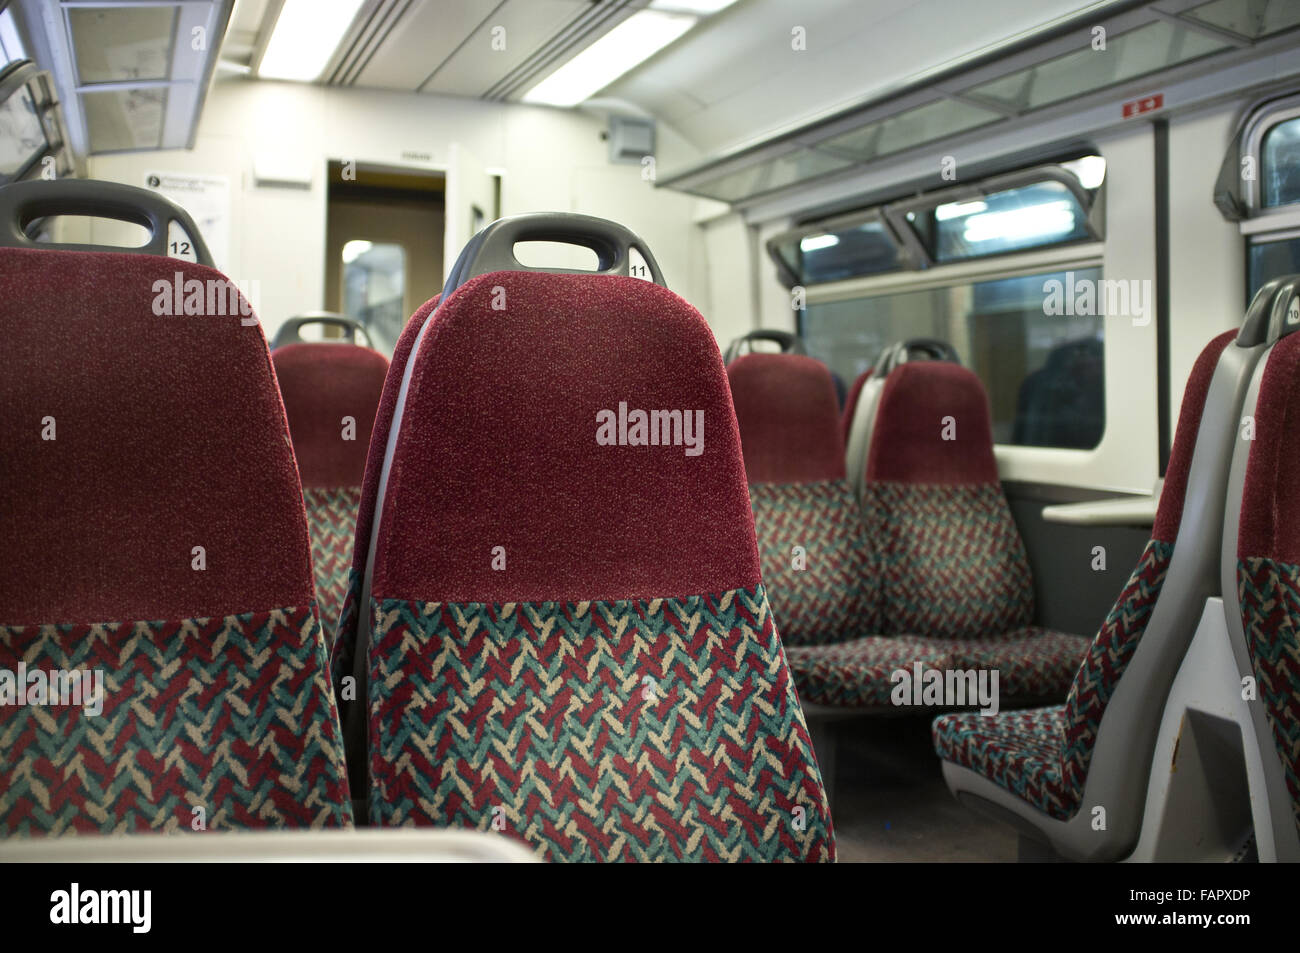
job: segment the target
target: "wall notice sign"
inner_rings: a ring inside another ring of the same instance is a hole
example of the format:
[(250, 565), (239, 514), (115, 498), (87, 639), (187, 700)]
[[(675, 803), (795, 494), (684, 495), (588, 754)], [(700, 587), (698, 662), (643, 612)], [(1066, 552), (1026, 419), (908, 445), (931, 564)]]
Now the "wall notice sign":
[[(230, 179), (226, 176), (152, 171), (145, 174), (145, 186), (160, 193), (186, 210), (194, 221), (219, 270), (228, 271), (230, 266)], [(189, 257), (177, 251), (176, 257)]]
[(1123, 118), (1127, 119), (1141, 114), (1157, 110), (1163, 107), (1163, 94), (1155, 94), (1124, 103), (1122, 109)]

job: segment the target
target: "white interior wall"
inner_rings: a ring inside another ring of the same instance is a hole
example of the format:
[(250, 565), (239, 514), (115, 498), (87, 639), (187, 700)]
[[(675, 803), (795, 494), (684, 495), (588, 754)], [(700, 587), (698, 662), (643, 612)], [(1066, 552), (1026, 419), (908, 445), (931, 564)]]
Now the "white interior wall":
[[(232, 191), (230, 261), (217, 263), (236, 282), (255, 282), (259, 289), (258, 310), (268, 337), (292, 314), (323, 307), (327, 161), (331, 159), (437, 169), (446, 167), (452, 143), (458, 143), (490, 169), (502, 173), (502, 212), (576, 211), (612, 219), (640, 234), (656, 256), (670, 287), (709, 316), (707, 244), (693, 220), (697, 199), (657, 188), (643, 178), (640, 165), (608, 163), (601, 120), (578, 112), (437, 96), (238, 79), (218, 81), (211, 89), (193, 150), (95, 156), (90, 161), (90, 176), (142, 186), (147, 170), (228, 175)], [(311, 174), (311, 188), (255, 186), (251, 170), (258, 155), (304, 163)]]
[(1169, 380), (1172, 420), (1176, 423), (1183, 392), (1193, 364), (1205, 344), (1220, 332), (1239, 326), (1244, 316), (1246, 285), (1244, 241), (1236, 224), (1225, 221), (1212, 201), (1214, 181), (1233, 134), (1240, 104), (1233, 103), (1174, 120), (1170, 125), (1170, 316), (1171, 320)]

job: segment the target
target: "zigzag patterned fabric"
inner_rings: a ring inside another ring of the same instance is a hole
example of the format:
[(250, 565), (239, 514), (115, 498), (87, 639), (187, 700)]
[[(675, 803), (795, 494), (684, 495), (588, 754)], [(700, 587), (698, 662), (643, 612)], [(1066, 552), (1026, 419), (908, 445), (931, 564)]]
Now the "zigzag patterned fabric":
[(940, 716), (932, 728), (936, 750), (942, 758), (980, 773), (1056, 818), (1067, 820), (1078, 810), (1102, 715), (1144, 632), (1166, 576), (1173, 549), (1173, 545), (1152, 538), (1076, 673), (1065, 705), (1041, 710), (1040, 727), (1056, 723), (1055, 756), (1046, 757), (1046, 730), (1029, 734), (1017, 716), (1030, 717), (1034, 712), (1009, 712), (987, 717), (964, 714)]
[(881, 568), (881, 613), (886, 633), (916, 634), (936, 638), (974, 638), (1029, 625), (1034, 613), (1032, 579), (1025, 551), (1001, 488), (996, 484), (950, 485), (872, 482), (864, 490), (863, 504), (868, 537), (876, 548)]
[[(875, 586), (877, 573), (864, 532), (860, 511), (845, 480), (786, 484), (761, 483), (749, 486), (764, 585), (785, 646), (816, 645), (841, 642), (879, 631)], [(796, 568), (795, 547), (802, 547), (804, 568)]]
[(976, 639), (942, 640), (952, 655), (952, 664), (956, 669), (997, 670), (999, 674), (999, 693), (1003, 698), (1014, 697), (1020, 700), (1039, 699), (1043, 701), (1063, 697), (1070, 689), (1091, 644), (1087, 637), (1032, 626)]
[(5, 834), (112, 833), (195, 830), (199, 807), (207, 830), (351, 826), (352, 819), (337, 712), (324, 677), (324, 649), (315, 612), (307, 607), (182, 621), (0, 627), (0, 671), (37, 670), (102, 670), (103, 711), (94, 715), (82, 705), (5, 704), (0, 709), (0, 827)]
[(342, 637), (346, 633), (353, 633), (359, 619), (359, 608), (362, 596), (363, 580), (361, 572), (354, 567), (347, 570), (346, 585), (339, 613), (339, 618), (335, 641), (329, 651), (330, 676), (337, 698), (342, 690), (341, 678), (353, 671), (354, 640)]
[(1065, 705), (1046, 708), (1001, 712), (990, 717), (973, 711), (940, 716), (934, 723), (933, 734), (936, 749), (941, 757), (977, 772), (1057, 820), (1068, 820), (1075, 812), (1078, 803), (1068, 803), (1062, 788), (1061, 769), (1061, 747), (1066, 715)]
[(927, 668), (947, 669), (952, 667), (952, 656), (947, 647), (930, 640), (913, 636), (869, 636), (851, 641), (829, 645), (789, 647), (786, 652), (801, 701), (825, 705), (861, 709), (894, 709), (890, 696), (894, 686), (890, 678), (896, 670), (909, 669), (917, 661)]
[(1245, 634), (1261, 698), (1264, 702), (1292, 802), (1296, 824), (1300, 830), (1300, 637), (1295, 620), (1300, 619), (1300, 567), (1265, 557), (1251, 557), (1237, 561), (1237, 587)]
[(353, 544), (361, 487), (314, 488), (308, 486), (303, 492), (311, 545), (317, 600), (327, 645), (332, 645), (338, 630), (337, 625), (353, 555)]
[(530, 844), (547, 860), (830, 861), (835, 856), (829, 814), (806, 729), (761, 585), (717, 594), (674, 599), (576, 603), (452, 604), (386, 600), (377, 605), (370, 673), (372, 816), (380, 825), (427, 824), (501, 830)]

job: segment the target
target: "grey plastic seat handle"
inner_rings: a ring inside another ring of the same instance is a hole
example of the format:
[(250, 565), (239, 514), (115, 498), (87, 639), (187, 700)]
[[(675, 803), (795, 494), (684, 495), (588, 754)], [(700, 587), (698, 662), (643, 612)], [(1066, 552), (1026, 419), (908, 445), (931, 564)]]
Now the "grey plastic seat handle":
[(355, 319), (331, 312), (313, 312), (295, 316), (284, 322), (278, 330), (271, 345), (272, 350), (294, 343), (304, 343), (298, 331), (304, 326), (313, 324), (340, 327), (351, 341), (355, 344), (358, 334), (365, 338), (366, 347), (373, 348), (373, 342), (365, 326)]
[[(145, 254), (167, 257), (170, 223), (175, 221), (186, 234), (198, 263), (210, 267), (215, 267), (211, 254), (192, 219), (186, 211), (155, 191), (111, 182), (69, 178), (16, 182), (0, 188), (0, 246), (42, 249)], [(149, 240), (143, 246), (131, 247), (75, 243), (36, 242), (27, 235), (26, 228), (33, 220), (56, 215), (72, 215), (96, 217), (129, 222), (142, 226), (150, 232)]]
[[(468, 242), (451, 269), (443, 290), (443, 300), (471, 278), (496, 271), (524, 271), (569, 274), (629, 275), (630, 250), (635, 248), (644, 260), (654, 283), (666, 287), (663, 275), (655, 259), (644, 242), (626, 227), (604, 219), (573, 213), (532, 213), (499, 219), (486, 226)], [(594, 270), (531, 267), (519, 262), (514, 253), (514, 245), (527, 241), (552, 242), (587, 247), (596, 253), (599, 266)]]
[(801, 338), (793, 333), (774, 329), (759, 328), (749, 332), (734, 340), (730, 343), (724, 356), (724, 364), (728, 364), (742, 353), (743, 348), (747, 345), (752, 353), (754, 341), (767, 341), (777, 344), (780, 348), (780, 353), (802, 355), (806, 354), (806, 349)]
[(907, 362), (911, 353), (917, 352), (929, 355), (930, 360), (960, 364), (960, 358), (950, 343), (934, 338), (912, 338), (891, 345), (884, 350), (872, 370), (871, 378), (880, 379), (886, 376), (896, 367)]

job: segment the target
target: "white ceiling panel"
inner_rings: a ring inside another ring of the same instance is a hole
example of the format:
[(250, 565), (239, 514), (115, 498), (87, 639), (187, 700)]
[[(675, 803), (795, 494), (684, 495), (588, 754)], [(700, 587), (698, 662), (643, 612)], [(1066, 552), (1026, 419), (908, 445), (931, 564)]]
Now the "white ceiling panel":
[[(473, 31), (464, 42), (437, 70), (421, 91), (432, 93), (469, 96), (481, 95), (550, 39), (567, 24), (590, 6), (589, 0), (509, 0)], [(493, 31), (499, 27), (504, 29), (504, 50), (493, 49)]]
[(473, 34), (508, 4), (503, 0), (456, 0), (449, 2), (421, 0), (403, 16), (376, 51), (357, 79), (354, 85), (376, 88), (415, 91)]
[[(799, 0), (742, 0), (689, 33), (684, 38), (604, 91), (601, 96), (625, 99), (671, 123), (687, 140), (706, 153), (718, 153), (879, 93), (916, 76), (1079, 11), (1106, 5), (1078, 0), (979, 0)], [(805, 28), (807, 48), (799, 52), (791, 48), (791, 32), (796, 25)]]

